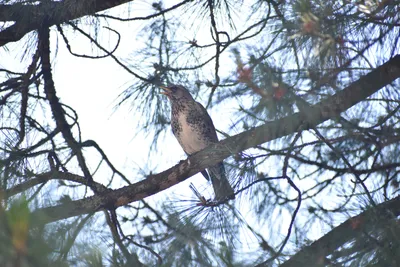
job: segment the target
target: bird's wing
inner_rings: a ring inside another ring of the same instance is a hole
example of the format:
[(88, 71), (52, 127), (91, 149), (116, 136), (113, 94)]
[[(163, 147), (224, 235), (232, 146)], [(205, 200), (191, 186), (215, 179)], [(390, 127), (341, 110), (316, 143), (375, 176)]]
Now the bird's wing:
[(218, 142), (218, 139), (215, 127), (211, 118), (207, 111), (200, 103), (196, 102), (198, 110), (200, 111), (200, 114), (202, 114), (202, 117), (204, 121), (207, 126), (204, 130), (205, 131), (204, 134), (206, 134), (210, 139), (210, 141), (214, 142)]

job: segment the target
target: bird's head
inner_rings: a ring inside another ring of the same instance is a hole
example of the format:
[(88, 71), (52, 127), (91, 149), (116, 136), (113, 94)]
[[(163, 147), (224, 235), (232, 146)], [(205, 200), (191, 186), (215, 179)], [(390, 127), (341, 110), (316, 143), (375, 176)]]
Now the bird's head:
[(159, 93), (166, 95), (171, 101), (189, 100), (191, 100), (193, 99), (191, 95), (187, 89), (183, 86), (179, 85), (171, 85), (167, 87), (163, 86), (159, 86), (165, 91)]

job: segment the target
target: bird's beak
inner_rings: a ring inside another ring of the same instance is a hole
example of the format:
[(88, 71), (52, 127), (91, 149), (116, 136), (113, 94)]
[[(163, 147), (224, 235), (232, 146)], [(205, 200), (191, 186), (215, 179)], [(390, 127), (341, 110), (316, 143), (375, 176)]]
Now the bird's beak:
[(170, 97), (170, 96), (172, 92), (173, 91), (169, 88), (164, 86), (159, 86), (160, 88), (164, 90), (165, 91), (163, 91), (159, 93), (167, 96)]

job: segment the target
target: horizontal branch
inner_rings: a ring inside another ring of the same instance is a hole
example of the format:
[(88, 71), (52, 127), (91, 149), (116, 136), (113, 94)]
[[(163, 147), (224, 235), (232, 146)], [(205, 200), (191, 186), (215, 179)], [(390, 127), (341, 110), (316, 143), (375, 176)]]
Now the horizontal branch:
[(67, 172), (55, 171), (51, 171), (49, 172), (43, 173), (30, 177), (23, 182), (12, 187), (8, 189), (3, 192), (7, 197), (13, 196), (20, 193), (25, 191), (37, 185), (45, 183), (52, 180), (60, 179), (61, 180), (74, 182), (82, 185), (94, 187), (97, 192), (105, 191), (109, 189), (103, 185), (92, 181), (90, 183), (85, 177), (75, 174)]
[(272, 140), (303, 130), (312, 128), (329, 119), (335, 118), (342, 112), (363, 100), (400, 77), (400, 54), (353, 83), (338, 93), (303, 111), (249, 130), (223, 140), (194, 155), (171, 168), (158, 174), (150, 175), (144, 180), (122, 188), (108, 191), (86, 198), (55, 206), (39, 209), (33, 213), (45, 214), (48, 222), (64, 219), (108, 208), (116, 208), (155, 194), (176, 184), (211, 166), (216, 162), (221, 161), (229, 156)]
[(281, 267), (290, 267), (307, 266), (311, 267), (316, 266), (322, 266), (326, 256), (330, 255), (337, 249), (361, 234), (370, 232), (368, 231), (377, 227), (377, 221), (383, 224), (388, 223), (392, 219), (400, 215), (400, 196), (386, 202), (382, 203), (363, 212), (362, 213), (347, 220), (326, 234), (321, 238), (310, 245), (305, 247), (280, 266)]
[(8, 43), (18, 41), (29, 32), (39, 28), (45, 23), (49, 26), (62, 23), (99, 12), (132, 1), (130, 0), (87, 0), (83, 1), (79, 0), (63, 0), (65, 1), (53, 2), (49, 2), (37, 5), (23, 5), (19, 4), (7, 5), (0, 5), (0, 21), (13, 21), (16, 23), (1, 31), (0, 32), (0, 46), (3, 46)]

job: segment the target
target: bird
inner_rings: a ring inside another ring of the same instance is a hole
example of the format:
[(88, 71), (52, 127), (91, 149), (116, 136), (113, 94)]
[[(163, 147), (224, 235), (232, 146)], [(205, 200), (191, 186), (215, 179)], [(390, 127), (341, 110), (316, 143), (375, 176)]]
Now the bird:
[[(168, 87), (164, 86), (159, 87), (164, 90), (159, 93), (168, 96), (171, 104), (171, 125), (172, 131), (185, 153), (189, 156), (194, 154), (214, 143), (218, 143), (218, 137), (212, 120), (206, 109), (200, 103), (196, 102), (188, 90), (183, 85), (169, 85)], [(235, 198), (234, 191), (227, 178), (223, 162), (222, 161), (201, 172), (206, 179), (212, 183), (215, 195), (215, 201), (221, 201)]]

